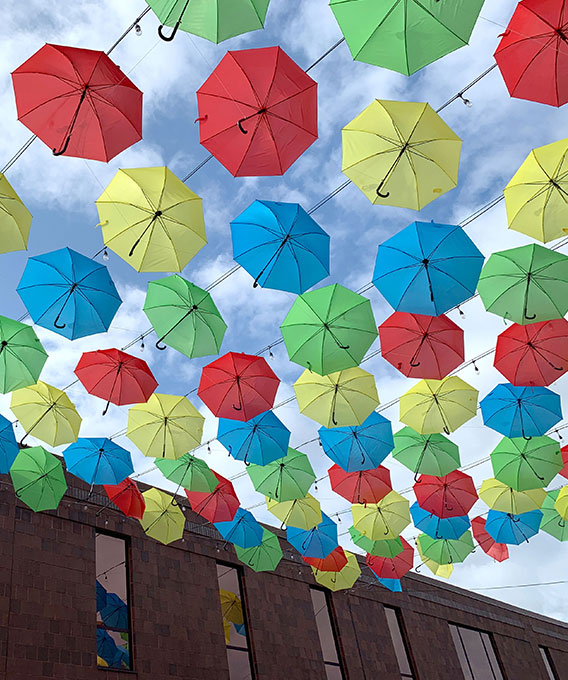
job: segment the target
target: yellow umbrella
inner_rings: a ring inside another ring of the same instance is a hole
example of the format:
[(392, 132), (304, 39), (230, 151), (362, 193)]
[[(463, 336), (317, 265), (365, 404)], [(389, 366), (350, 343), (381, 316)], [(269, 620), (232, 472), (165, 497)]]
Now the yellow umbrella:
[(444, 432), (448, 434), (458, 428), (477, 414), (478, 391), (460, 378), (453, 376), (437, 380), (422, 380), (404, 394), (400, 400), (400, 421), (422, 434), (431, 434)]
[(345, 175), (354, 182), (373, 204), (394, 206), (420, 210), (429, 203), (457, 185), (461, 145), (460, 139), (427, 103), (389, 101), (376, 99), (361, 113), (343, 128), (343, 160), (342, 169)]
[(25, 436), (31, 435), (51, 446), (59, 446), (77, 441), (82, 420), (74, 405), (66, 394), (62, 390), (38, 380), (35, 385), (19, 389), (13, 392), (10, 407), (13, 412), (26, 432)]
[(230, 643), (231, 633), (231, 627), (229, 622), (224, 619), (223, 620), (223, 626), (224, 632), (225, 642), (227, 645)]
[(541, 507), (546, 497), (546, 492), (542, 489), (534, 489), (523, 491), (517, 491), (496, 479), (492, 478), (483, 482), (479, 491), (479, 497), (492, 509), (507, 513), (515, 514), (519, 514), (537, 509)]
[(185, 517), (178, 505), (173, 496), (155, 488), (152, 488), (142, 493), (145, 500), (145, 508), (144, 513), (140, 522), (146, 534), (165, 545), (182, 538), (185, 524)]
[(509, 228), (521, 232), (544, 243), (564, 236), (568, 231), (568, 139), (565, 139), (534, 149), (529, 155), (504, 190)]
[(568, 486), (565, 486), (560, 489), (557, 498), (554, 504), (554, 508), (558, 514), (562, 517), (563, 521), (568, 519)]
[(378, 504), (370, 503), (365, 505), (357, 504), (352, 505), (353, 527), (373, 541), (398, 538), (401, 533), (411, 522), (409, 507), (409, 501), (395, 491), (390, 491)]
[(97, 656), (97, 666), (104, 667), (108, 667), (108, 663), (103, 659), (99, 656)]
[(151, 272), (180, 272), (206, 243), (205, 227), (203, 215), (202, 200), (166, 167), (120, 169), (96, 202), (105, 244), (138, 271)]
[(280, 502), (266, 496), (267, 509), (285, 525), (305, 530), (310, 530), (322, 521), (322, 517), (320, 504), (318, 500), (308, 493), (305, 498), (298, 499)]
[(335, 592), (336, 591), (352, 588), (360, 575), (361, 571), (356, 556), (345, 549), (345, 554), (347, 558), (347, 564), (338, 572), (324, 572), (312, 567), (312, 572), (317, 583)]
[[(449, 579), (453, 572), (453, 564), (439, 564), (430, 558), (425, 556), (422, 551), (420, 542), (416, 540), (416, 547), (422, 561), (423, 565), (427, 567), (434, 575), (447, 579)], [(417, 567), (416, 571), (418, 571)]]
[(0, 253), (4, 253), (26, 249), (32, 220), (32, 216), (10, 184), (4, 175), (0, 173)]
[(219, 590), (222, 614), (224, 620), (237, 625), (242, 625), (244, 622), (242, 606), (241, 601), (237, 595), (231, 591), (221, 589)]
[(339, 426), (350, 426), (361, 425), (379, 403), (374, 377), (359, 367), (355, 367), (321, 376), (308, 370), (304, 371), (293, 386), (300, 411), (305, 415), (328, 428)]
[(138, 404), (129, 409), (127, 429), (126, 435), (140, 450), (143, 454), (150, 457), (161, 458), (177, 459), (187, 452), (200, 445), (202, 437), (204, 418), (187, 398), (179, 396), (153, 393), (146, 403)]

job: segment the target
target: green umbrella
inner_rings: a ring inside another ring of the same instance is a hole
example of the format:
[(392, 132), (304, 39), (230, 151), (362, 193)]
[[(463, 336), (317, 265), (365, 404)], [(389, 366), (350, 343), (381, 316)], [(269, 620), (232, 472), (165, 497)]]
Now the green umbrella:
[(67, 488), (64, 473), (60, 460), (40, 446), (20, 450), (11, 467), (10, 472), (16, 496), (36, 512), (57, 508)]
[(491, 454), (491, 460), (495, 478), (517, 491), (522, 491), (541, 488), (549, 484), (562, 468), (563, 464), (559, 443), (547, 436), (527, 438), (503, 438)]
[(0, 315), (0, 392), (5, 393), (35, 384), (39, 377), (48, 356), (40, 342), (32, 327)]
[(425, 534), (420, 534), (417, 538), (421, 553), (426, 557), (441, 565), (463, 562), (467, 557), (475, 548), (471, 532), (472, 531), (468, 530), (458, 539), (435, 539)]
[(392, 453), (393, 457), (417, 475), (424, 474), (438, 476), (443, 476), (459, 468), (461, 464), (458, 446), (441, 434), (420, 434), (409, 427), (404, 427), (394, 435), (394, 449)]
[(264, 495), (280, 502), (304, 498), (315, 479), (315, 475), (307, 455), (288, 447), (287, 455), (264, 466), (251, 464), (246, 468), (250, 478), (256, 490)]
[(568, 257), (537, 244), (532, 244), (492, 254), (484, 265), (478, 284), (478, 290), (486, 310), (511, 321), (524, 325), (543, 321), (563, 318), (568, 311)]
[(155, 346), (159, 349), (166, 349), (160, 343), (165, 343), (190, 358), (218, 354), (227, 327), (209, 293), (176, 274), (165, 278), (150, 282), (143, 308), (159, 338)]
[(377, 328), (369, 300), (362, 296), (338, 284), (334, 284), (302, 294), (298, 297), (281, 325), (281, 329), (290, 360), (319, 374), (323, 375), (349, 368), (358, 366), (366, 352), (378, 335)]
[(373, 541), (352, 526), (349, 529), (350, 536), (355, 545), (356, 545), (371, 555), (388, 558), (393, 558), (400, 554), (404, 549), (400, 538), (380, 540)]
[(209, 493), (215, 489), (219, 482), (205, 461), (195, 457), (188, 452), (176, 460), (166, 459), (156, 459), (155, 464), (167, 479), (176, 483), (187, 490), (192, 491)]
[(548, 492), (541, 508), (543, 515), (540, 527), (543, 531), (549, 534), (560, 541), (568, 541), (568, 526), (566, 522), (556, 510), (554, 505), (560, 490), (556, 489)]
[(271, 571), (275, 570), (283, 556), (282, 550), (277, 536), (267, 529), (263, 529), (262, 541), (259, 545), (245, 549), (235, 545), (236, 554), (239, 560), (252, 568), (255, 572), (266, 571)]

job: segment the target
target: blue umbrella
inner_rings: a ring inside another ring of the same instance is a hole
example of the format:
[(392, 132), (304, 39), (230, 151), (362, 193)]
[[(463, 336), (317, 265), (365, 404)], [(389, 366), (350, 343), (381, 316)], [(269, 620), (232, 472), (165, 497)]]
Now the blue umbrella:
[(231, 222), (233, 249), (233, 257), (255, 280), (253, 285), (301, 294), (329, 275), (330, 245), (330, 237), (298, 204), (256, 200), (238, 217)]
[(290, 438), (290, 432), (272, 411), (267, 411), (245, 422), (227, 419), (219, 419), (217, 438), (220, 443), (226, 448), (234, 459), (263, 466), (273, 461), (286, 456)]
[(474, 295), (484, 260), (482, 254), (460, 226), (433, 223), (414, 222), (379, 246), (373, 278), (373, 283), (396, 311), (436, 316), (440, 315)]
[(244, 549), (255, 547), (261, 544), (263, 533), (263, 528), (249, 511), (239, 507), (232, 521), (214, 523), (214, 525), (227, 543), (230, 542)]
[(128, 630), (128, 610), (126, 605), (118, 595), (114, 593), (107, 593), (105, 606), (99, 611), (103, 622), (108, 628), (123, 630)]
[(79, 438), (76, 443), (72, 444), (64, 450), (63, 454), (68, 471), (92, 485), (97, 484), (117, 485), (134, 472), (130, 452), (106, 438)]
[(107, 598), (107, 591), (101, 583), (97, 579), (96, 584), (96, 600), (97, 612), (99, 612), (106, 606)]
[(393, 592), (402, 592), (401, 580), (399, 579), (382, 578), (378, 577), (373, 572), (378, 582), (389, 590)]
[(34, 322), (71, 340), (107, 331), (122, 301), (105, 266), (68, 248), (65, 248), (31, 258), (28, 261), (17, 290)]
[(377, 468), (394, 448), (394, 443), (391, 422), (376, 412), (372, 412), (360, 426), (328, 428), (322, 427), (318, 432), (321, 444), (327, 456), (347, 472), (366, 470)]
[(423, 509), (416, 502), (410, 507), (410, 511), (415, 527), (429, 536), (434, 539), (458, 539), (470, 528), (471, 524), (468, 515), (445, 518), (439, 518), (435, 515)]
[(97, 655), (108, 663), (109, 667), (121, 667), (122, 663), (122, 656), (121, 651), (114, 640), (104, 628), (97, 628)]
[(484, 424), (509, 438), (542, 436), (562, 419), (561, 401), (559, 395), (544, 387), (526, 387), (516, 386), (506, 383), (497, 385), (480, 403)]
[(528, 540), (539, 532), (541, 522), (544, 515), (539, 509), (515, 515), (494, 510), (489, 510), (485, 526), (485, 529), (496, 542), (509, 544), (518, 545)]
[(13, 427), (10, 421), (4, 417), (0, 415), (0, 473), (8, 473), (19, 451), (19, 448), (14, 434)]
[(334, 549), (338, 547), (338, 535), (337, 524), (328, 516), (322, 512), (322, 521), (310, 530), (304, 530), (292, 527), (287, 527), (287, 540), (302, 556), (322, 559), (328, 556)]

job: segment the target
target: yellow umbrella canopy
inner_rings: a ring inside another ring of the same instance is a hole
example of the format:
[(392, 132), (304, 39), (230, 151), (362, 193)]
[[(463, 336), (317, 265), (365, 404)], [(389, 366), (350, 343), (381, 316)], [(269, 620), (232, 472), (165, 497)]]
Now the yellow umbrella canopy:
[(347, 563), (339, 572), (324, 572), (312, 567), (312, 572), (317, 583), (335, 592), (336, 591), (352, 588), (355, 583), (361, 574), (361, 570), (355, 555), (345, 550), (345, 554), (347, 558)]
[(206, 243), (202, 200), (166, 167), (120, 169), (96, 202), (105, 244), (138, 271), (149, 272), (180, 272)]
[(305, 415), (328, 428), (361, 425), (379, 403), (375, 381), (373, 376), (359, 367), (355, 367), (321, 376), (308, 370), (304, 371), (293, 386), (300, 411)]
[[(453, 572), (453, 564), (439, 564), (430, 558), (425, 556), (422, 551), (421, 545), (419, 541), (416, 541), (416, 547), (423, 564), (425, 566), (435, 575), (447, 579), (449, 579)], [(416, 571), (418, 571), (417, 567)]]
[(8, 181), (4, 175), (0, 173), (0, 253), (6, 253), (26, 249), (32, 220), (32, 216)]
[(374, 205), (387, 205), (419, 210), (443, 194), (457, 186), (459, 164), (462, 141), (427, 103), (401, 102), (376, 99), (361, 113), (343, 128), (343, 172), (367, 197)]
[(236, 594), (231, 591), (223, 589), (219, 590), (221, 604), (222, 616), (225, 621), (238, 625), (242, 625), (244, 621), (241, 599)]
[(26, 436), (31, 435), (51, 446), (57, 446), (72, 443), (77, 441), (82, 420), (74, 405), (66, 394), (62, 390), (41, 381), (39, 381), (34, 385), (13, 391), (10, 408), (26, 432)]
[(310, 530), (322, 521), (320, 502), (309, 493), (304, 498), (281, 502), (265, 496), (268, 511), (270, 512), (282, 522), (282, 527), (284, 525), (305, 530)]
[(517, 491), (496, 479), (492, 478), (483, 482), (479, 491), (479, 496), (491, 509), (513, 514), (519, 514), (537, 509), (541, 507), (546, 497), (546, 491), (543, 489), (535, 489), (523, 491)]
[(422, 380), (404, 394), (400, 400), (400, 421), (422, 434), (431, 434), (444, 432), (448, 434), (458, 428), (477, 414), (478, 391), (459, 377), (452, 376), (437, 380)]
[(554, 504), (554, 508), (558, 514), (562, 517), (563, 521), (568, 519), (568, 486), (563, 486), (559, 491), (558, 495)]
[(178, 459), (184, 454), (200, 445), (202, 437), (203, 427), (205, 419), (187, 398), (180, 396), (154, 393), (146, 403), (138, 404), (129, 409), (127, 429), (126, 435), (140, 450), (146, 456), (158, 458)]
[(373, 504), (369, 503), (365, 505), (359, 504), (352, 505), (353, 527), (373, 541), (398, 538), (401, 533), (411, 522), (409, 507), (409, 501), (395, 491), (390, 491), (379, 503)]
[(185, 517), (173, 496), (155, 488), (152, 488), (142, 493), (145, 501), (145, 508), (144, 513), (140, 522), (146, 534), (165, 545), (182, 538), (185, 524)]

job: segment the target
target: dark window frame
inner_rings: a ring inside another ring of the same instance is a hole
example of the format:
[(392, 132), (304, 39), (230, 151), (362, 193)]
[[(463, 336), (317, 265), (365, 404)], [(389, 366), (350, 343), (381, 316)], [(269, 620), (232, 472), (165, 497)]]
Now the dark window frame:
[[(394, 612), (403, 644), (409, 666), (411, 670), (411, 674), (401, 672), (399, 665), (399, 671), (400, 677), (404, 680), (419, 680), (419, 676), (417, 671), (417, 667), (412, 650), (401, 609), (400, 608), (387, 605), (382, 605), (386, 615), (386, 609)], [(387, 618), (387, 625), (397, 660), (397, 664), (399, 664), (398, 656), (396, 653), (395, 641), (393, 640)]]
[[(338, 662), (324, 661), (324, 667), (330, 666), (339, 669), (342, 679), (346, 680), (347, 676), (346, 671), (345, 656), (339, 632), (337, 615), (335, 610), (335, 606), (329, 590), (325, 588), (310, 584), (309, 589), (323, 593), (325, 599), (326, 607), (330, 624)], [(317, 627), (317, 622), (316, 618), (317, 614), (314, 609), (314, 617)], [(319, 629), (318, 636), (319, 638)], [(323, 657), (323, 648), (322, 655)]]
[[(488, 637), (491, 645), (491, 649), (496, 660), (498, 669), (502, 677), (502, 680), (507, 680), (507, 675), (503, 664), (492, 632), (466, 625), (455, 623), (451, 621), (448, 621), (448, 625), (456, 628), (465, 656), (471, 676), (474, 677), (474, 673), (471, 667), (466, 647), (460, 634), (460, 628), (478, 633), (487, 657), (491, 665), (491, 659), (487, 653), (487, 650), (484, 635)], [(491, 667), (492, 672), (495, 670)]]
[(552, 674), (552, 680), (559, 680), (558, 672), (557, 671), (554, 662), (550, 653), (550, 649), (543, 645), (539, 645), (539, 649), (548, 674)]

